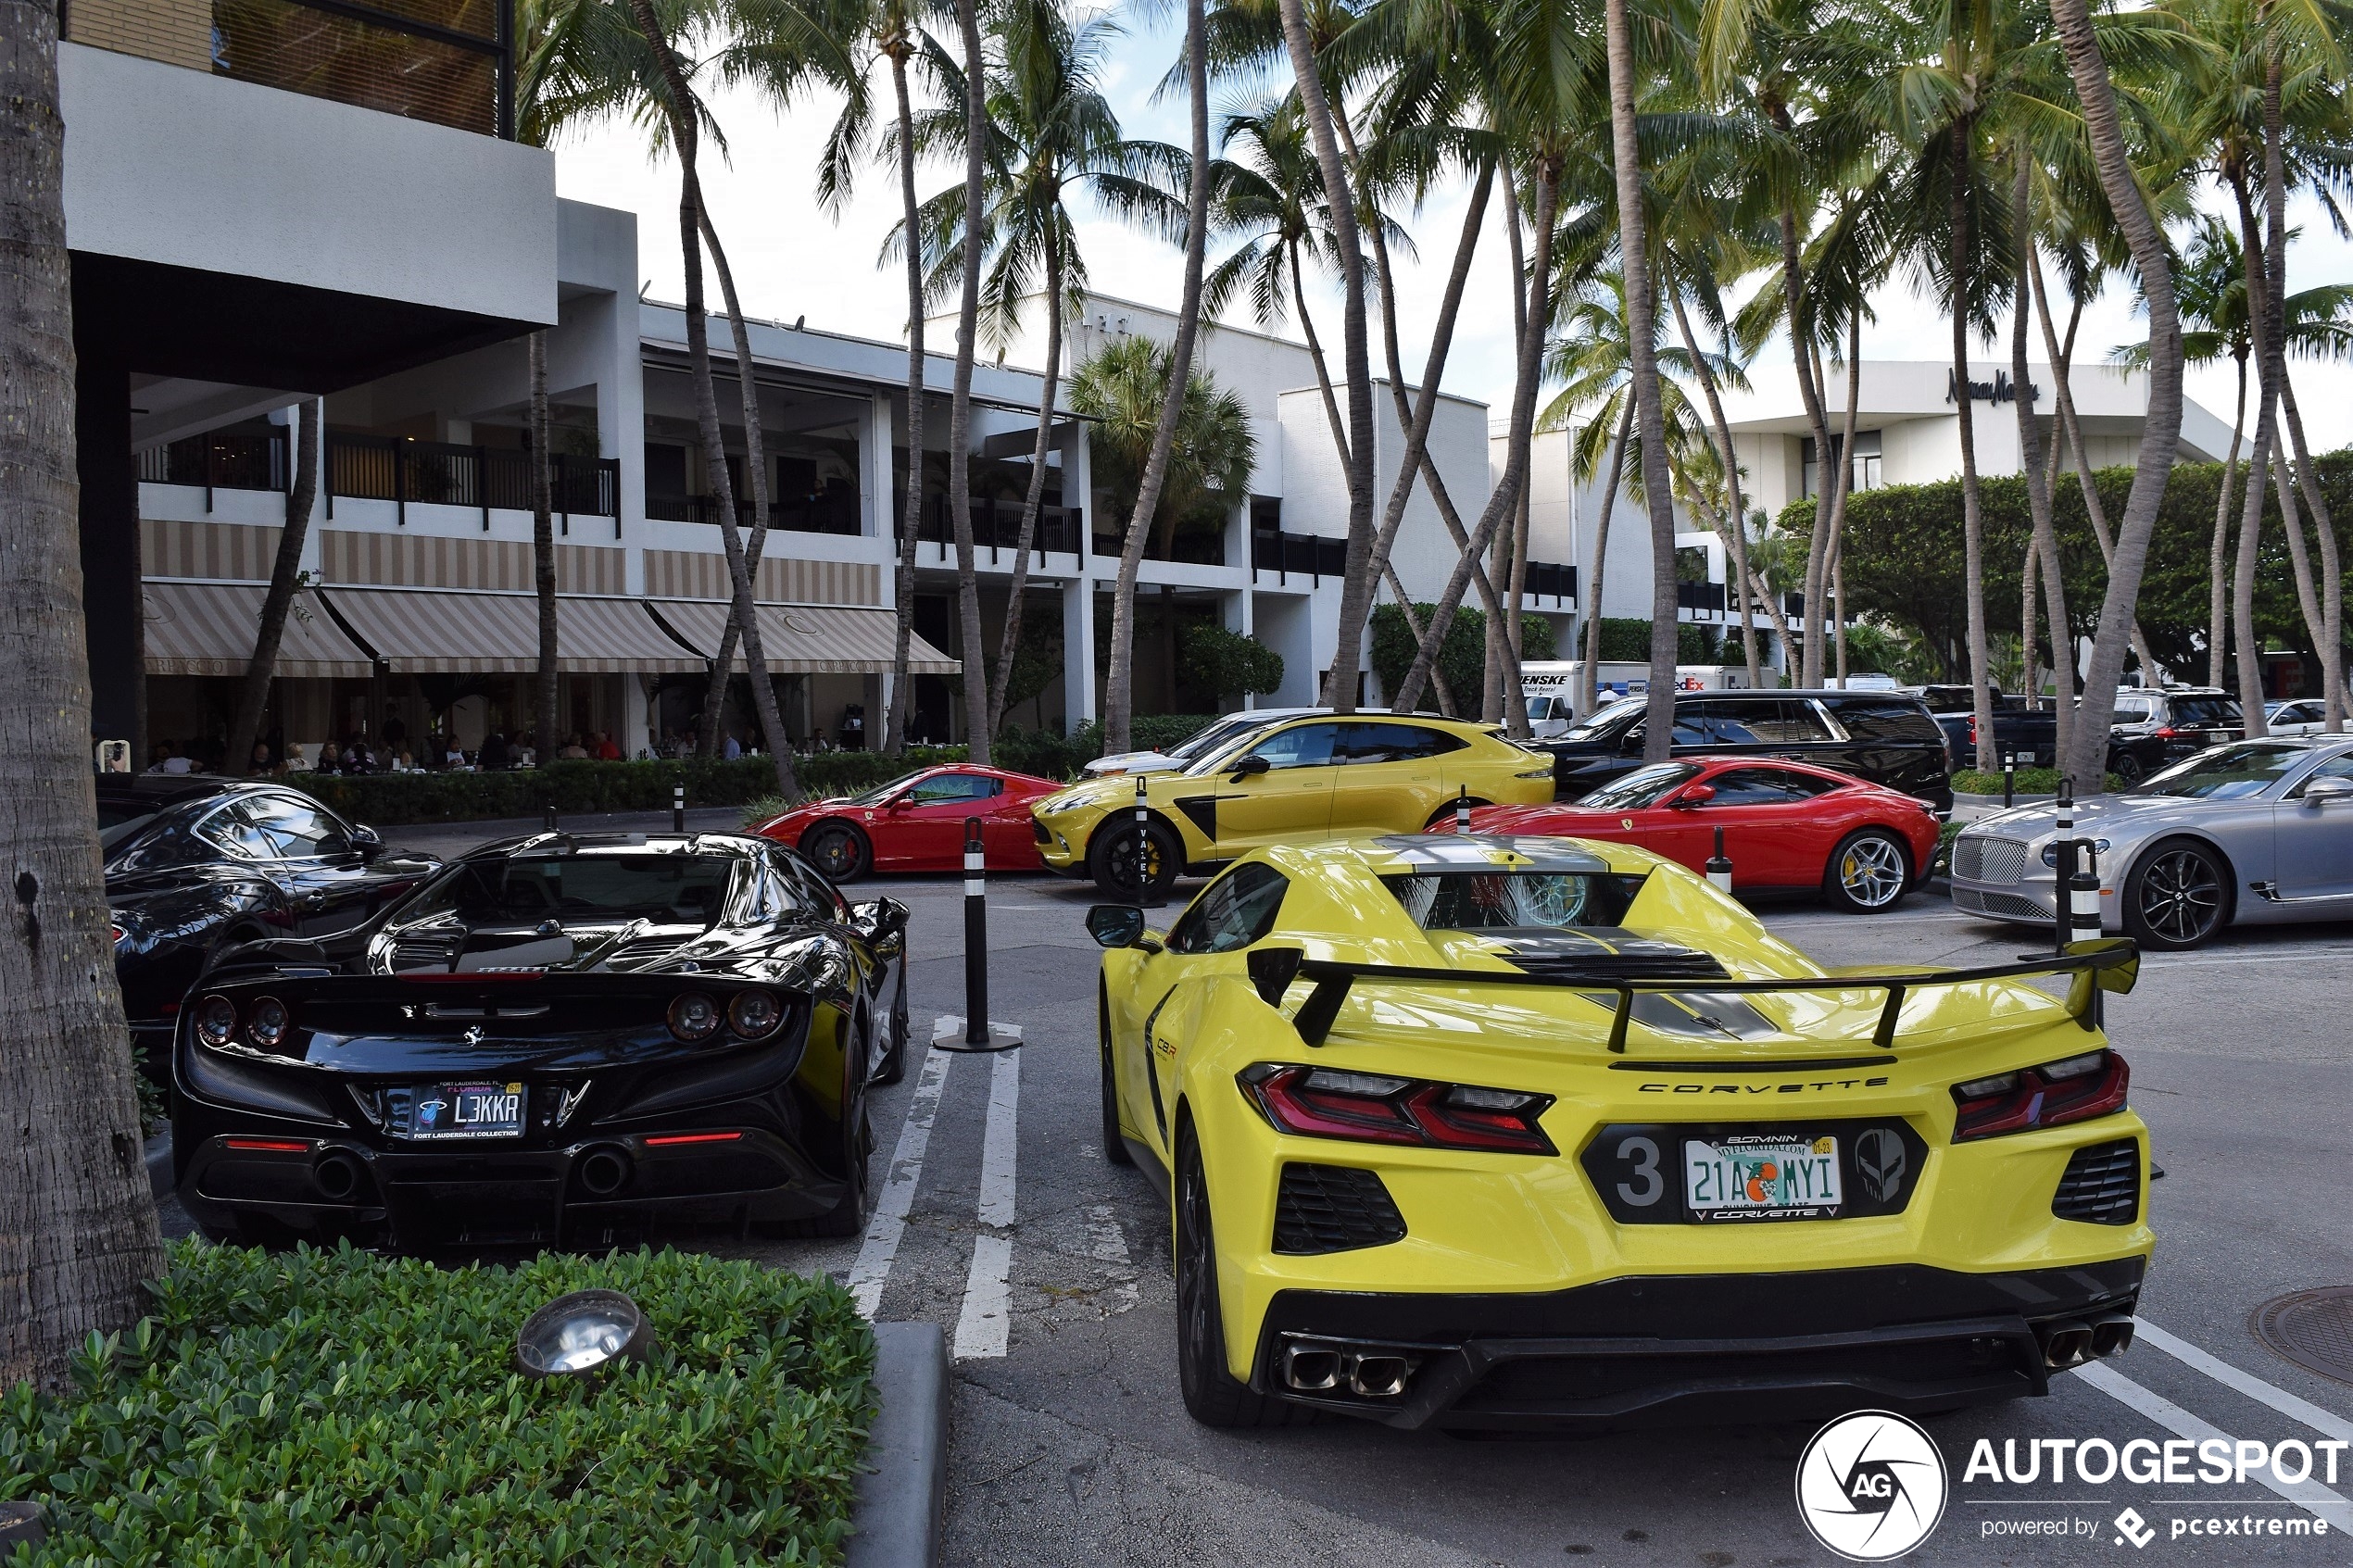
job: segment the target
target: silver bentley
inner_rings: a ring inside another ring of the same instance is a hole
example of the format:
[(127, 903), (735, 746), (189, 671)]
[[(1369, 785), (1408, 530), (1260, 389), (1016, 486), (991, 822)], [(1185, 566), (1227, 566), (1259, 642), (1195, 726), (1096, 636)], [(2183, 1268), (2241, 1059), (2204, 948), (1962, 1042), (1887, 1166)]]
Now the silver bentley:
[[(2353, 735), (2318, 734), (2240, 742), (2211, 747), (2155, 774), (2128, 791), (2076, 803), (2073, 835), (2093, 844), (2105, 930), (2131, 935), (2147, 947), (2172, 950), (2198, 946), (2227, 924), (2353, 918)], [(1951, 883), (1955, 906), (1965, 912), (2021, 924), (2052, 924), (2057, 906), (2055, 806), (2043, 802), (1973, 822), (1954, 841)]]

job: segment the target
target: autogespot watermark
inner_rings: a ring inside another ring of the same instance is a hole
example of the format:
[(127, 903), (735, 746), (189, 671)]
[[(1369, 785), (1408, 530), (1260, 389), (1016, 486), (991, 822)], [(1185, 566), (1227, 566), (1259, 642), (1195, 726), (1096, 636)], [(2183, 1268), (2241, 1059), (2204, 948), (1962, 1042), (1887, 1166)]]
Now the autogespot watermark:
[[(1951, 1487), (1943, 1454), (1927, 1432), (1908, 1419), (1882, 1411), (1862, 1411), (1833, 1420), (1814, 1436), (1798, 1461), (1795, 1496), (1801, 1518), (1820, 1545), (1850, 1562), (1881, 1562), (1902, 1557), (1930, 1538), (1944, 1515)], [(1962, 1487), (1980, 1490), (2028, 1486), (2171, 1487), (2260, 1485), (2272, 1490), (2309, 1491), (2327, 1503), (2352, 1446), (2344, 1440), (2031, 1438), (1996, 1440), (1980, 1437), (1960, 1475)], [(1989, 1541), (2067, 1538), (2097, 1541), (2135, 1552), (2161, 1540), (2324, 1538), (2334, 1533), (2332, 1524), (2292, 1496), (2258, 1501), (2219, 1499), (2212, 1508), (2189, 1506), (2179, 1497), (2147, 1499), (2154, 1520), (2130, 1500), (2111, 1518), (2076, 1513), (2081, 1498), (2054, 1516), (1992, 1515), (1979, 1520), (1978, 1535)], [(1967, 1503), (2034, 1505), (2035, 1499), (1982, 1496), (1960, 1499)]]

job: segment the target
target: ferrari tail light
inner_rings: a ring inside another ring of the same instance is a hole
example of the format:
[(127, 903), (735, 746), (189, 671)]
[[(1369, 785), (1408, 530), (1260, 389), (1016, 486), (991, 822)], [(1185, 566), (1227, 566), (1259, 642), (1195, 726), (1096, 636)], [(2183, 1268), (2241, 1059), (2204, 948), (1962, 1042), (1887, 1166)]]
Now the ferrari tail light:
[(720, 1007), (710, 995), (699, 992), (686, 992), (676, 997), (668, 1010), (668, 1025), (673, 1035), (682, 1041), (692, 1044), (708, 1040), (719, 1030), (724, 1019)]
[(284, 1004), (275, 997), (265, 997), (256, 1002), (247, 1019), (246, 1029), (248, 1037), (254, 1045), (267, 1051), (275, 1051), (283, 1040), (289, 1021), (288, 1011)]
[(1551, 1155), (1557, 1151), (1538, 1123), (1553, 1096), (1304, 1066), (1259, 1063), (1237, 1075), (1244, 1093), (1277, 1131), (1300, 1135), (1477, 1151)]
[(238, 1020), (235, 1007), (227, 997), (216, 995), (205, 997), (196, 1010), (195, 1033), (204, 1044), (218, 1048), (227, 1047), (233, 1039)]
[(746, 1039), (759, 1039), (772, 1034), (783, 1021), (783, 1009), (775, 997), (767, 991), (755, 989), (738, 993), (729, 1005), (727, 1016), (733, 1033)]
[(2030, 1068), (1957, 1084), (1952, 1089), (1957, 1110), (1953, 1140), (1957, 1143), (2074, 1123), (2114, 1112), (2126, 1106), (2130, 1072), (2125, 1060), (2111, 1049), (2103, 1048)]

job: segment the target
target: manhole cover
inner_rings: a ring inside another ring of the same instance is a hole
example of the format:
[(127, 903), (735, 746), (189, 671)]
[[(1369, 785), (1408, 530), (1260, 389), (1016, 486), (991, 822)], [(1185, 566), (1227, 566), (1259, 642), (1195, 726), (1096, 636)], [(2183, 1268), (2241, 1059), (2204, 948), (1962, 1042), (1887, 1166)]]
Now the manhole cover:
[(2309, 1289), (2279, 1298), (2259, 1306), (2250, 1317), (2250, 1328), (2258, 1339), (2278, 1355), (2312, 1372), (2353, 1385), (2353, 1286)]

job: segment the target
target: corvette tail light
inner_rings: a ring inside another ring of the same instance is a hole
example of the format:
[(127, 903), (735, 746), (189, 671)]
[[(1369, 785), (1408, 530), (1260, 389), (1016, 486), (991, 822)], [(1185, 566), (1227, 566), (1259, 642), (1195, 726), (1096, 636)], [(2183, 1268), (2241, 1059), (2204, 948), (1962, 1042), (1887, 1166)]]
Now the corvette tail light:
[(237, 1022), (237, 1013), (234, 1006), (227, 997), (216, 995), (205, 997), (196, 1010), (195, 1033), (204, 1044), (217, 1048), (228, 1046), (233, 1039)]
[(1957, 1103), (1956, 1143), (2080, 1122), (2122, 1110), (2128, 1100), (2129, 1069), (2125, 1060), (2111, 1049), (2099, 1049), (2034, 1067), (1955, 1085), (1952, 1091)]
[(1237, 1075), (1244, 1093), (1278, 1131), (1299, 1135), (1478, 1151), (1552, 1155), (1557, 1151), (1538, 1123), (1553, 1096), (1304, 1066), (1259, 1063)]

